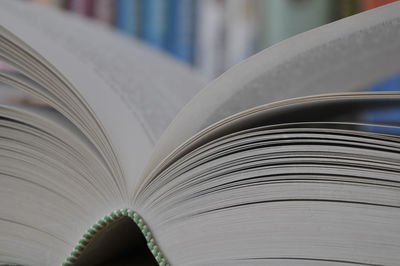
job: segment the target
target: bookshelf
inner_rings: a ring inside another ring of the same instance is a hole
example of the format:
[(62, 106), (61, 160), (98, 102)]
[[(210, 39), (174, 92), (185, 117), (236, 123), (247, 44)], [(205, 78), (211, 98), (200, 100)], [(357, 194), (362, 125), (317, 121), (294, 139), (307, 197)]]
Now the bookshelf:
[(285, 39), (302, 32), (350, 15), (394, 1), (358, 0), (230, 0), (117, 0), (31, 0), (39, 3), (53, 6), (70, 12), (74, 12), (90, 18), (100, 20), (111, 25), (126, 35), (143, 40), (147, 44), (199, 69), (210, 80), (218, 76), (234, 65), (265, 48)]

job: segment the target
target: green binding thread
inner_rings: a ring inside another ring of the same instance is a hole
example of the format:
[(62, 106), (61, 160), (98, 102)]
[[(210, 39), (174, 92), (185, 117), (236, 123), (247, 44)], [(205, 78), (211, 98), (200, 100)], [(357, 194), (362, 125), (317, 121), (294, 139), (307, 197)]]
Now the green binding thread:
[(65, 266), (71, 266), (75, 263), (86, 247), (89, 243), (90, 239), (99, 231), (109, 224), (120, 218), (124, 216), (131, 218), (140, 229), (146, 240), (149, 248), (154, 257), (160, 266), (165, 266), (169, 265), (163, 254), (162, 254), (153, 237), (151, 232), (148, 227), (145, 223), (143, 219), (137, 213), (130, 209), (126, 208), (124, 209), (120, 209), (112, 212), (108, 215), (101, 219), (89, 229), (87, 233), (84, 234), (82, 239), (78, 243), (78, 244), (71, 253), (70, 255), (62, 265)]

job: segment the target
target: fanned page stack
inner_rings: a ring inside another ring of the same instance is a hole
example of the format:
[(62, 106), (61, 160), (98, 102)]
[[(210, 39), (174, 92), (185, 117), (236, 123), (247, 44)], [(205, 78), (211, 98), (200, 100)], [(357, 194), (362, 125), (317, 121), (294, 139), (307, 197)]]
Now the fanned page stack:
[(302, 34), (267, 49), (231, 69), (200, 91), (205, 83), (194, 71), (143, 45), (114, 33), (105, 26), (71, 15), (20, 1), (2, 0), (0, 4), (0, 60), (18, 72), (0, 72), (0, 81), (30, 93), (53, 108), (0, 104), (0, 262), (5, 264), (40, 265), (224, 265), (400, 265), (400, 141), (398, 124), (368, 119), (368, 114), (400, 105), (400, 94), (396, 92), (361, 92), (377, 82), (400, 72), (400, 3), (395, 3), (341, 20)]

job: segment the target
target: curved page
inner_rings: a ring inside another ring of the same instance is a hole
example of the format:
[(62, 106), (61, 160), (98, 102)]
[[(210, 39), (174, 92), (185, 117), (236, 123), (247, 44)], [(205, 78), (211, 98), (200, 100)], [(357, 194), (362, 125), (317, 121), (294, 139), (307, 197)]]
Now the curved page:
[(161, 139), (144, 174), (147, 174), (162, 160), (177, 147), (198, 132), (227, 117), (256, 106), (276, 101), (302, 96), (325, 93), (337, 93), (360, 90), (379, 80), (390, 76), (400, 71), (399, 61), (400, 37), (398, 30), (400, 26), (400, 2), (389, 5), (340, 20), (296, 36), (269, 48), (252, 57), (228, 71), (212, 83), (188, 104), (171, 124)]
[(180, 109), (203, 85), (203, 80), (187, 67), (168, 58), (135, 41), (126, 39), (103, 26), (76, 16), (69, 16), (61, 11), (51, 10), (45, 7), (14, 1), (2, 1), (0, 11), (0, 25), (27, 44), (53, 67), (72, 85), (72, 89), (87, 103), (105, 129), (110, 139), (128, 181), (129, 190), (132, 191), (138, 175), (150, 154), (155, 142), (166, 127)]

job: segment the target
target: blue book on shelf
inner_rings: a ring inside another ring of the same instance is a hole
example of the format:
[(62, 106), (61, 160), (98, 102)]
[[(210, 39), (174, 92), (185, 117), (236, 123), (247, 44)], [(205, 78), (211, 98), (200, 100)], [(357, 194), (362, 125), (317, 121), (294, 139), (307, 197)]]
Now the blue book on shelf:
[(195, 18), (195, 0), (168, 0), (167, 10), (167, 14), (168, 20), (166, 32), (166, 46), (167, 50), (173, 54), (177, 58), (189, 63), (193, 63), (194, 59), (194, 47), (195, 39), (194, 41)]
[(146, 0), (142, 2), (142, 38), (152, 46), (160, 48), (164, 48), (165, 44), (165, 33), (167, 20), (166, 17), (166, 6), (167, 2), (164, 0)]
[[(400, 107), (387, 107), (373, 110), (364, 114), (363, 119), (365, 122), (374, 123), (393, 125), (400, 126)], [(374, 92), (383, 91), (400, 91), (400, 74), (399, 74), (378, 83), (369, 89), (369, 91), (376, 91)], [(371, 126), (367, 126), (365, 129), (372, 132), (400, 135), (400, 128), (394, 127), (385, 127)]]
[(138, 16), (139, 0), (118, 0), (117, 3), (117, 16), (116, 21), (118, 29), (123, 32), (129, 35), (133, 36), (137, 36), (138, 34), (138, 27), (139, 21)]

